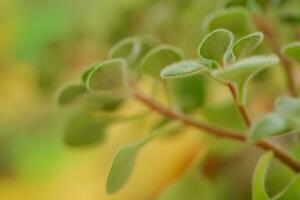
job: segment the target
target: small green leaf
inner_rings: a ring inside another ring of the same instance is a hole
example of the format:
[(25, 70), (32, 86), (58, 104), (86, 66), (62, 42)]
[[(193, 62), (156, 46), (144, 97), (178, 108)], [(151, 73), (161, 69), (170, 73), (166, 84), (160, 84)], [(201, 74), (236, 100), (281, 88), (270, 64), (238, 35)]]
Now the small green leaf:
[(277, 112), (283, 115), (284, 116), (289, 117), (292, 119), (296, 119), (299, 123), (300, 119), (300, 100), (296, 98), (286, 97), (282, 98), (279, 98), (276, 102), (275, 108), (276, 112)]
[(252, 56), (254, 57), (249, 57), (241, 60), (223, 69), (216, 70), (212, 72), (212, 75), (218, 79), (222, 80), (225, 82), (230, 82), (234, 83), (237, 89), (238, 95), (238, 101), (241, 105), (245, 103), (247, 85), (250, 79), (260, 71), (265, 68), (269, 67), (278, 63), (278, 58), (275, 56)]
[(208, 34), (202, 41), (199, 46), (198, 51), (199, 56), (206, 59), (215, 61), (219, 63), (221, 66), (227, 60), (228, 60), (231, 55), (231, 49), (233, 42), (234, 38), (233, 34), (229, 31), (224, 29), (217, 29)]
[(249, 16), (249, 12), (245, 9), (240, 7), (236, 7), (234, 8), (230, 8), (222, 10), (219, 10), (213, 13), (207, 17), (204, 23), (204, 26), (205, 30), (210, 31), (220, 28), (223, 28), (229, 30), (235, 34), (239, 35), (243, 35), (246, 34), (252, 30), (251, 20)]
[(119, 58), (123, 58), (129, 62), (127, 63), (132, 63), (138, 56), (141, 49), (141, 41), (137, 38), (139, 37), (129, 37), (131, 38), (126, 38), (122, 40), (113, 46), (109, 52), (109, 59)]
[(203, 199), (207, 200), (212, 199), (212, 191), (210, 186), (205, 178), (201, 176), (199, 172), (195, 170), (193, 170), (193, 171), (189, 173), (181, 178), (176, 182), (169, 187), (159, 196), (158, 200), (198, 200)]
[(263, 40), (263, 34), (260, 32), (256, 32), (251, 34), (250, 34), (243, 37), (234, 43), (232, 51), (236, 58), (237, 59), (239, 59), (248, 55), (254, 50), (258, 47), (258, 46)]
[(94, 68), (92, 72), (90, 72), (87, 81), (87, 88), (91, 91), (100, 95), (109, 96), (126, 96), (128, 93), (128, 83), (127, 66), (125, 60), (121, 59), (113, 59), (102, 63), (102, 64), (98, 65)]
[(140, 140), (134, 143), (126, 145), (120, 149), (119, 149), (114, 158), (111, 165), (107, 180), (106, 189), (109, 194), (114, 193), (121, 189), (127, 181), (133, 169), (135, 161), (140, 149), (149, 142), (156, 138), (157, 137), (163, 134), (167, 134), (175, 129), (177, 129), (180, 124), (176, 123), (169, 123), (159, 128), (152, 131), (147, 136)]
[(288, 44), (283, 47), (283, 53), (289, 57), (296, 61), (300, 64), (300, 42), (295, 42)]
[(174, 79), (170, 80), (170, 84), (174, 102), (177, 107), (182, 111), (186, 112), (190, 112), (195, 111), (195, 110), (203, 105), (205, 100), (205, 82), (203, 78), (198, 76), (188, 76), (190, 77), (186, 77), (178, 79)]
[(252, 185), (252, 200), (270, 200), (270, 199), (265, 190), (265, 180), (267, 171), (270, 164), (273, 158), (273, 153), (271, 152), (267, 152), (260, 158), (256, 166), (255, 171), (253, 176)]
[(157, 40), (152, 37), (148, 36), (137, 36), (135, 37), (125, 38), (113, 46), (109, 52), (109, 59), (120, 58), (124, 58), (130, 64), (129, 66), (130, 68), (134, 68), (136, 63), (152, 48), (153, 48), (159, 44)]
[(57, 95), (56, 100), (58, 104), (59, 105), (63, 106), (68, 105), (75, 102), (77, 100), (81, 97), (87, 93), (87, 91), (84, 85), (78, 84), (71, 84), (64, 87), (59, 91)]
[(63, 138), (66, 145), (77, 147), (95, 145), (103, 142), (105, 138), (106, 134), (105, 135), (105, 130), (109, 120), (89, 114), (85, 113), (78, 113), (74, 115), (73, 115), (66, 124), (65, 126), (64, 133), (64, 138)]
[(141, 62), (141, 67), (145, 73), (146, 73), (155, 77), (160, 77), (160, 73), (162, 69), (171, 64), (178, 62), (182, 60), (184, 56), (181, 50), (172, 46), (168, 45), (163, 45), (158, 47), (157, 47), (148, 52), (144, 57)]
[(204, 73), (208, 71), (207, 64), (206, 62), (198, 60), (185, 60), (187, 61), (183, 61), (172, 64), (164, 68), (161, 72), (161, 77), (164, 78), (179, 78), (183, 77), (192, 76), (196, 74), (199, 74)]
[(255, 123), (251, 129), (250, 136), (251, 141), (255, 142), (266, 137), (273, 136), (281, 135), (289, 132), (293, 130), (294, 128), (292, 121), (290, 119), (283, 116), (277, 113), (273, 113), (266, 116), (260, 120)]

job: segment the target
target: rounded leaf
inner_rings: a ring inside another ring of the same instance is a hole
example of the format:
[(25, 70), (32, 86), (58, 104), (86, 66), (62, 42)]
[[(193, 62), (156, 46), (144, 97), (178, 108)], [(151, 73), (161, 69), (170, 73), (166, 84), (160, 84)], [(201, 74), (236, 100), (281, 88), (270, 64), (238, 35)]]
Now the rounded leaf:
[(225, 29), (217, 29), (208, 34), (202, 41), (199, 46), (198, 51), (199, 56), (206, 59), (213, 60), (217, 62), (221, 65), (231, 56), (231, 49), (233, 42), (234, 38), (233, 34), (229, 31)]
[(260, 32), (257, 32), (250, 34), (243, 37), (234, 43), (232, 50), (234, 55), (237, 58), (235, 59), (239, 59), (248, 55), (254, 50), (258, 47), (258, 46), (263, 40), (264, 35)]
[(66, 124), (65, 127), (64, 132), (64, 136), (63, 138), (66, 145), (77, 147), (85, 146), (89, 146), (98, 144), (104, 141), (106, 135), (105, 132), (106, 127), (108, 123), (108, 120), (105, 120), (101, 118), (90, 114), (84, 113), (78, 113), (74, 115), (73, 115)]
[(101, 95), (116, 96), (126, 96), (128, 93), (128, 81), (127, 68), (125, 60), (121, 59), (113, 59), (105, 62), (101, 64), (96, 66), (89, 75), (87, 81), (87, 88), (91, 91)]
[(300, 42), (295, 42), (288, 44), (283, 47), (283, 53), (289, 57), (290, 58), (294, 60), (298, 63), (300, 64)]
[(181, 61), (184, 57), (182, 51), (179, 49), (169, 45), (162, 45), (149, 51), (144, 57), (141, 62), (141, 67), (144, 72), (155, 77), (160, 77), (160, 73), (162, 69), (171, 64)]
[(131, 68), (135, 67), (134, 65), (151, 49), (158, 45), (159, 43), (157, 40), (152, 37), (148, 36), (137, 36), (135, 37), (125, 38), (113, 46), (109, 52), (109, 57), (110, 59), (119, 58), (124, 58), (129, 63), (130, 63), (129, 67)]
[(289, 132), (293, 130), (294, 129), (294, 125), (292, 121), (288, 118), (281, 115), (277, 113), (273, 113), (266, 116), (260, 120), (255, 123), (251, 129), (250, 136), (250, 140), (254, 142), (255, 142), (264, 138), (272, 136), (276, 136), (284, 134)]
[(81, 97), (86, 94), (87, 94), (87, 91), (84, 85), (78, 84), (71, 84), (62, 88), (58, 93), (56, 97), (57, 104), (63, 106), (68, 105), (73, 103)]
[(208, 67), (207, 69), (206, 64), (204, 61), (196, 60), (185, 60), (187, 61), (183, 61), (172, 64), (164, 68), (161, 72), (161, 77), (164, 78), (178, 78), (192, 76), (196, 74), (199, 74), (204, 73), (208, 71)]
[(251, 20), (249, 16), (249, 12), (245, 9), (240, 7), (237, 7), (233, 8), (229, 8), (221, 10), (219, 10), (213, 13), (207, 17), (204, 23), (204, 26), (205, 30), (210, 31), (220, 28), (223, 28), (229, 30), (235, 34), (239, 35), (243, 35), (247, 33), (253, 29), (252, 27)]

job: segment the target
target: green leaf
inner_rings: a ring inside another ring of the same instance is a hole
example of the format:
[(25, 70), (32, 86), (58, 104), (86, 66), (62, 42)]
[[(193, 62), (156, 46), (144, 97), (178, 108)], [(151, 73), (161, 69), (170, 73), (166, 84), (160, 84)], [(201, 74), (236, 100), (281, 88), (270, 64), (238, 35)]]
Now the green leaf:
[(75, 102), (81, 97), (87, 93), (87, 91), (84, 85), (78, 84), (71, 84), (62, 88), (58, 93), (56, 97), (56, 103), (57, 101), (58, 105), (65, 106), (71, 104)]
[(204, 73), (208, 71), (207, 64), (206, 62), (198, 60), (185, 60), (187, 61), (183, 61), (172, 64), (166, 67), (162, 70), (160, 75), (161, 75), (162, 78), (178, 78), (192, 76), (196, 74), (199, 74)]
[(203, 105), (205, 100), (205, 82), (203, 78), (198, 76), (188, 76), (190, 77), (186, 77), (178, 79), (174, 79), (170, 80), (170, 84), (174, 102), (177, 107), (182, 111), (186, 112), (190, 112), (195, 111), (195, 110)]
[(266, 116), (260, 120), (255, 123), (251, 129), (250, 136), (250, 140), (255, 142), (266, 137), (272, 136), (276, 136), (284, 134), (289, 132), (293, 130), (294, 128), (292, 121), (288, 118), (281, 115), (277, 113), (273, 113)]
[(178, 62), (182, 60), (184, 56), (181, 50), (172, 46), (168, 45), (164, 45), (157, 47), (148, 52), (144, 57), (141, 62), (141, 67), (145, 73), (146, 73), (153, 76), (154, 77), (160, 77), (160, 73), (162, 69), (171, 64)]
[(234, 43), (232, 51), (233, 51), (233, 53), (237, 60), (248, 55), (254, 50), (258, 47), (258, 46), (263, 40), (263, 34), (260, 32), (256, 32), (251, 34), (250, 34), (243, 37)]
[(125, 38), (113, 46), (109, 52), (109, 57), (110, 59), (117, 58), (124, 58), (130, 64), (129, 66), (132, 70), (136, 65), (145, 54), (151, 49), (158, 45), (159, 43), (157, 40), (152, 37), (148, 36), (137, 36), (135, 37)]
[(88, 95), (83, 103), (82, 108), (85, 110), (94, 112), (97, 111), (114, 111), (118, 109), (123, 103), (124, 102), (124, 98), (119, 98), (107, 97), (95, 95)]
[(195, 170), (194, 170), (190, 173), (189, 173), (181, 178), (176, 182), (167, 188), (158, 198), (158, 200), (196, 200), (203, 199), (207, 200), (212, 199), (212, 191), (210, 186), (203, 176), (202, 178), (199, 172)]
[(171, 132), (178, 128), (180, 124), (176, 123), (169, 123), (157, 129), (153, 130), (151, 133), (147, 134), (147, 136), (140, 140), (134, 143), (126, 145), (120, 148), (116, 154), (112, 162), (110, 170), (108, 176), (106, 186), (106, 191), (111, 194), (116, 192), (122, 188), (127, 181), (133, 169), (135, 161), (140, 149), (149, 142), (156, 138), (157, 137), (163, 134), (168, 134), (171, 130)]
[(104, 140), (106, 136), (105, 132), (109, 121), (108, 119), (104, 119), (100, 117), (91, 114), (85, 113), (78, 113), (74, 115), (73, 115), (66, 124), (65, 127), (64, 132), (64, 136), (63, 138), (66, 145), (76, 147), (86, 146), (90, 146), (102, 143)]
[(268, 168), (273, 158), (273, 153), (271, 152), (267, 152), (260, 158), (256, 166), (252, 182), (252, 200), (270, 200), (265, 190), (265, 179)]
[(238, 7), (234, 7), (236, 8), (230, 8), (216, 11), (207, 17), (204, 23), (204, 26), (205, 30), (210, 31), (220, 28), (223, 28), (229, 30), (235, 34), (239, 35), (243, 35), (246, 34), (252, 30), (251, 20), (249, 16), (249, 12), (246, 9)]
[(114, 59), (106, 61), (94, 68), (92, 72), (90, 72), (87, 81), (87, 88), (91, 91), (97, 94), (107, 96), (116, 96), (123, 97), (127, 95), (128, 93), (128, 83), (127, 66), (125, 60), (121, 59)]
[(283, 50), (283, 53), (300, 64), (300, 42), (295, 42), (288, 44), (284, 46), (282, 52)]
[(300, 194), (299, 190), (300, 186), (300, 175), (297, 175), (289, 184), (285, 189), (273, 198), (271, 199), (274, 200), (289, 200), (296, 199), (294, 200), (300, 199)]
[(231, 55), (231, 48), (233, 44), (234, 37), (232, 33), (230, 31), (223, 29), (218, 29), (216, 30), (215, 30), (210, 33), (203, 39), (198, 48), (198, 52), (199, 56), (206, 59), (213, 60), (217, 62), (221, 65), (228, 60)]
[(279, 98), (276, 102), (275, 107), (275, 111), (283, 115), (284, 116), (288, 117), (292, 119), (294, 119), (299, 122), (300, 120), (300, 100), (296, 98), (286, 97), (282, 97), (284, 98)]
[(269, 67), (278, 63), (278, 58), (275, 56), (252, 56), (254, 57), (249, 57), (241, 60), (225, 68), (213, 71), (212, 75), (218, 79), (225, 82), (230, 82), (234, 83), (235, 87), (237, 88), (238, 96), (238, 101), (240, 104), (244, 104), (245, 102), (247, 85), (250, 79), (260, 71), (265, 68)]

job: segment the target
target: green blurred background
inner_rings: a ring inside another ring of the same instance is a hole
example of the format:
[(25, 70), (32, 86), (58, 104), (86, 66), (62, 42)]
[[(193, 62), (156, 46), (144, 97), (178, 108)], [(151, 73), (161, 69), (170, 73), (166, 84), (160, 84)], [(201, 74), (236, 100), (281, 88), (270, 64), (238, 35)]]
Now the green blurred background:
[[(115, 152), (121, 145), (140, 137), (143, 131), (138, 123), (148, 124), (149, 119), (120, 125), (113, 128), (106, 144), (99, 147), (84, 149), (73, 149), (64, 146), (61, 134), (65, 120), (69, 113), (59, 110), (52, 101), (56, 91), (62, 84), (76, 80), (83, 69), (89, 64), (105, 60), (110, 47), (122, 38), (137, 35), (153, 35), (161, 41), (182, 48), (191, 58), (196, 56), (196, 49), (203, 36), (202, 24), (203, 18), (213, 11), (224, 6), (225, 0), (0, 0), (0, 89), (1, 93), (0, 104), (0, 199), (7, 200), (97, 200), (149, 200), (154, 199), (171, 183), (182, 174), (187, 165), (199, 154), (204, 154), (210, 145), (214, 145), (211, 161), (208, 165), (208, 174), (215, 173), (214, 166), (221, 164), (223, 172), (211, 178), (216, 199), (250, 199), (250, 179), (256, 157), (251, 154), (246, 162), (241, 158), (244, 154), (232, 155), (237, 145), (230, 142), (217, 142), (212, 139), (200, 138), (195, 130), (187, 130), (186, 134), (177, 136), (167, 141), (158, 141), (144, 150), (128, 185), (120, 193), (110, 196), (106, 194), (104, 184), (109, 165)], [(233, 126), (237, 124), (235, 120), (239, 116), (229, 107), (219, 103), (210, 113), (220, 111), (229, 113), (232, 119), (225, 123)], [(254, 109), (263, 107), (268, 111), (268, 98), (251, 105)], [(208, 114), (207, 119), (223, 124), (224, 119)], [(127, 106), (129, 110), (143, 110), (142, 106), (132, 103)], [(230, 155), (228, 160), (219, 160), (218, 154)], [(242, 161), (239, 165), (239, 172), (230, 162)], [(223, 97), (220, 89), (209, 95)], [(279, 91), (282, 87), (282, 78), (276, 78)], [(257, 85), (258, 95), (264, 93)], [(231, 179), (225, 174), (235, 174)], [(239, 191), (231, 192), (238, 185)], [(281, 186), (274, 183), (274, 188)], [(154, 113), (153, 118), (157, 117)]]

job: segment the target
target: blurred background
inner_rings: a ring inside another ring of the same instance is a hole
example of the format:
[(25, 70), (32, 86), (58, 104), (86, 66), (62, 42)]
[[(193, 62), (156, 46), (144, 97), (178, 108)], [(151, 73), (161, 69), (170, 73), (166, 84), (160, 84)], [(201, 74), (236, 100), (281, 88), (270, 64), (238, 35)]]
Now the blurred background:
[[(105, 193), (105, 180), (110, 163), (116, 150), (122, 145), (141, 137), (152, 119), (160, 117), (154, 114), (147, 118), (113, 127), (104, 145), (83, 149), (69, 148), (64, 145), (62, 139), (62, 130), (68, 113), (57, 108), (53, 102), (53, 97), (60, 86), (78, 79), (82, 70), (89, 64), (105, 60), (110, 47), (122, 38), (137, 35), (153, 35), (161, 41), (182, 48), (189, 57), (196, 57), (196, 49), (203, 36), (202, 23), (205, 16), (229, 2), (221, 0), (19, 0), (0, 0), (0, 89), (1, 93), (0, 104), (0, 199), (7, 200), (114, 200), (152, 200), (178, 178), (195, 158), (204, 155), (210, 150), (204, 166), (205, 182), (205, 194), (216, 199), (250, 199), (250, 182), (258, 151), (248, 147), (240, 153), (234, 151), (241, 146), (235, 143), (204, 137), (196, 131), (188, 129), (172, 138), (159, 140), (146, 147), (140, 155), (133, 174), (125, 188), (118, 193), (110, 196)], [(213, 85), (209, 89), (208, 99), (216, 104), (213, 108), (208, 105), (204, 110), (208, 121), (242, 130), (244, 129), (226, 91)], [(273, 89), (267, 92), (261, 88), (261, 77), (258, 77), (255, 84), (251, 90), (256, 90), (256, 101), (251, 103), (252, 115), (258, 116), (272, 108), (272, 97), (283, 91), (284, 86), (280, 70), (272, 72), (270, 82), (276, 79), (275, 83), (265, 86)], [(123, 110), (146, 110), (143, 106), (130, 101)], [(225, 118), (215, 115), (218, 111), (229, 113)], [(273, 188), (280, 188), (281, 184), (273, 184)], [(239, 191), (231, 192), (238, 185)], [(238, 5), (244, 1), (235, 1)], [(287, 169), (285, 174), (292, 174)], [(290, 38), (287, 33), (284, 38)], [(212, 151), (209, 146), (215, 146)], [(280, 179), (283, 185), (285, 180)]]

